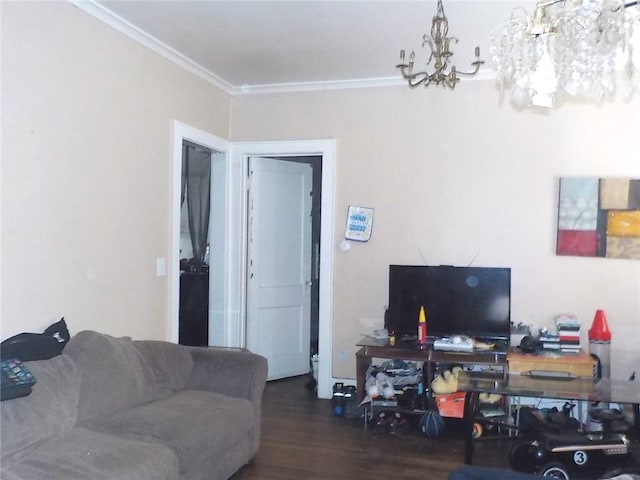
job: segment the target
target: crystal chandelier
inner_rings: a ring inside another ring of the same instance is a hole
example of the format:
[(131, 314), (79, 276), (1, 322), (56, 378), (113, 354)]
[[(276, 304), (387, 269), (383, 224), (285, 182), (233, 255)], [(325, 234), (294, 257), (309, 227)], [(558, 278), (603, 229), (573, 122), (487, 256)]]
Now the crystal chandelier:
[(637, 87), (638, 75), (634, 66), (633, 46), (630, 42), (638, 9), (627, 8), (639, 4), (637, 0), (626, 4), (619, 0), (544, 0), (537, 3), (533, 16), (512, 14), (511, 18), (495, 31), (490, 38), (490, 52), (496, 67), (498, 81), (503, 88), (512, 88), (512, 100), (518, 106), (529, 105), (551, 107), (564, 95), (599, 102), (616, 94), (619, 72), (619, 58), (626, 56), (624, 69), (629, 97)]
[(475, 75), (484, 62), (479, 57), (480, 53), (479, 46), (475, 48), (476, 61), (472, 62), (473, 71), (469, 72), (457, 71), (455, 66), (448, 66), (449, 59), (453, 54), (450, 49), (451, 43), (457, 43), (457, 38), (448, 36), (448, 20), (444, 13), (442, 1), (437, 0), (437, 14), (432, 18), (431, 34), (424, 33), (422, 47), (429, 45), (430, 54), (426, 64), (426, 68), (433, 62), (434, 71), (430, 74), (426, 71), (414, 72), (415, 51), (411, 51), (408, 64), (405, 60), (405, 50), (400, 51), (400, 64), (396, 65), (400, 70), (403, 77), (408, 83), (411, 88), (421, 85), (427, 86), (433, 83), (454, 89), (456, 84), (460, 79), (457, 75)]

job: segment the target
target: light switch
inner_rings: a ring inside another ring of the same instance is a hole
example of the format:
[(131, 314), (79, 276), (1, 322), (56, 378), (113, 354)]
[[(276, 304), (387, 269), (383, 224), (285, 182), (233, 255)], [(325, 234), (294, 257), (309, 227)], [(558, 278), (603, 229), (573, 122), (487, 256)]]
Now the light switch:
[(166, 271), (166, 261), (165, 257), (157, 257), (156, 262), (156, 274), (158, 277), (165, 276), (167, 272)]

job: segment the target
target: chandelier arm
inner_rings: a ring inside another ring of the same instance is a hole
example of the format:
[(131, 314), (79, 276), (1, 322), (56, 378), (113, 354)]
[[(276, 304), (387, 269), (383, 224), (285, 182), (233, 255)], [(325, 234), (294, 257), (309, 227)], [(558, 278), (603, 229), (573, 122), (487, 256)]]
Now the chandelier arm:
[(448, 56), (444, 55), (440, 56), (442, 63), (440, 68), (436, 68), (436, 71), (439, 72), (444, 72), (448, 67)]
[(472, 76), (478, 73), (479, 69), (480, 69), (481, 65), (485, 63), (485, 62), (480, 60), (472, 63), (472, 65), (474, 68), (474, 70), (470, 72), (460, 71), (456, 70), (456, 73), (462, 75)]
[[(411, 88), (415, 88), (423, 84), (426, 86), (430, 84), (431, 82), (430, 76), (425, 74), (425, 76), (418, 81), (416, 82), (412, 81), (415, 79), (411, 78), (408, 79), (408, 83)], [(424, 73), (426, 72), (422, 72), (420, 73)]]
[[(405, 72), (409, 65), (403, 64), (398, 64), (395, 68), (399, 68), (404, 79), (408, 81), (410, 87), (414, 88), (414, 87), (418, 86), (426, 81), (430, 76), (425, 72), (420, 72), (408, 74)], [(420, 78), (420, 80), (416, 81), (417, 78)]]
[(406, 72), (409, 67), (409, 65), (405, 64), (399, 64), (395, 66), (397, 67), (395, 68), (400, 68), (403, 77), (409, 79), (409, 78), (413, 78), (424, 75), (428, 75), (427, 74), (426, 72), (406, 73)]
[(430, 40), (432, 39), (428, 39), (423, 42), (423, 47), (425, 44), (425, 42), (427, 43), (430, 49), (430, 54), (428, 59), (427, 60), (426, 64), (429, 65), (431, 62), (434, 56), (434, 51), (435, 53), (433, 42)]

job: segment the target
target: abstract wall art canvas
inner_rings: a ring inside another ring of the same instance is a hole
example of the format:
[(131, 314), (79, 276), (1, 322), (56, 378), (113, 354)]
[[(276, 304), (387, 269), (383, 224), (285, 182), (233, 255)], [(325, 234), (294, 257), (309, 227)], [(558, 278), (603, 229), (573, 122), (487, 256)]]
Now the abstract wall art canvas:
[(558, 212), (557, 255), (582, 256), (616, 258), (640, 259), (640, 179), (612, 178), (589, 178), (567, 177), (560, 178)]

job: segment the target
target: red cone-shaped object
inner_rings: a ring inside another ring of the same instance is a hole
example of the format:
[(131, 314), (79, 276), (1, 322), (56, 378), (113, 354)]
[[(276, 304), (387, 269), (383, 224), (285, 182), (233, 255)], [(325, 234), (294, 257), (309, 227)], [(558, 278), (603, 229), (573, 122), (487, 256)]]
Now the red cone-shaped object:
[(606, 316), (603, 310), (596, 310), (592, 325), (588, 332), (590, 341), (607, 342), (611, 342), (611, 332), (608, 325), (607, 321)]

